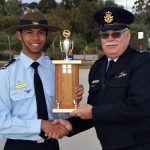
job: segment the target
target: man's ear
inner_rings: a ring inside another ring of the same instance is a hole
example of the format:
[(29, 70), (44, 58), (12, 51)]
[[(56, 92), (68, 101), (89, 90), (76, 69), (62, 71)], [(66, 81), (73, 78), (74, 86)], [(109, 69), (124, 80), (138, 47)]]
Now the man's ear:
[(127, 34), (128, 36), (129, 41), (131, 37), (131, 31), (129, 29)]
[(20, 31), (16, 31), (16, 36), (21, 42), (22, 38), (21, 33)]

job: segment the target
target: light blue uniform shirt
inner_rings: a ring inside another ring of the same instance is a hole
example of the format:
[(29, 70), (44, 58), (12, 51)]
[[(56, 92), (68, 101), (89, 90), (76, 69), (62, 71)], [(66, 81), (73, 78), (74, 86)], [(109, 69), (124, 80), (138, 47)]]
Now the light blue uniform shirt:
[[(37, 118), (37, 113), (36, 98), (34, 88), (34, 69), (30, 66), (34, 61), (28, 57), (22, 52), (21, 52), (20, 56), (14, 62), (4, 69), (0, 69), (0, 87), (1, 85), (0, 92), (0, 137), (14, 139), (35, 140), (39, 140), (42, 138), (39, 136), (41, 124), (41, 120)], [(55, 81), (54, 66), (51, 62), (50, 58), (46, 56), (42, 55), (37, 61), (40, 65), (39, 64), (38, 71), (40, 76), (43, 84), (46, 101), (47, 105), (49, 120), (56, 118), (66, 118), (69, 116), (66, 114), (56, 114), (52, 113), (52, 109), (54, 104), (54, 97)]]

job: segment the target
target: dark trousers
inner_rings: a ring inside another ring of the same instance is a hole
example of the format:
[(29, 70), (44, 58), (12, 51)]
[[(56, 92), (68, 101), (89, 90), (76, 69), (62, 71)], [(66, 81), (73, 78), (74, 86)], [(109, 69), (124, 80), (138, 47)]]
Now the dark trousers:
[(59, 150), (59, 145), (57, 140), (50, 140), (52, 139), (47, 140), (43, 143), (38, 143), (34, 141), (21, 140), (17, 140), (7, 139), (6, 143), (4, 147), (4, 150), (17, 150), (15, 149), (20, 150)]
[(116, 149), (106, 149), (108, 148), (104, 149), (106, 148), (102, 149), (103, 150), (150, 150), (150, 144), (140, 144), (142, 145), (137, 145), (129, 147)]

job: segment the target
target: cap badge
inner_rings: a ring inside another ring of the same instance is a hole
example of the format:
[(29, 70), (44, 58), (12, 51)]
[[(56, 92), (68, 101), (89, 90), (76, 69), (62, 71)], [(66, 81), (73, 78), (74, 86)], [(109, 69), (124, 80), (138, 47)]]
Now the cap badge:
[(111, 12), (108, 11), (105, 13), (104, 20), (106, 23), (111, 23), (113, 21), (113, 17)]
[(32, 22), (33, 25), (39, 25), (39, 22)]

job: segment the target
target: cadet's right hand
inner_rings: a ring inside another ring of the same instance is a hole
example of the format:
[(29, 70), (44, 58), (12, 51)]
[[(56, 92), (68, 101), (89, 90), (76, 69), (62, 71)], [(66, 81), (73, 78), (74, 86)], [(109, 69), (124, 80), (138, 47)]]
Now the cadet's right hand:
[[(63, 119), (55, 119), (52, 124), (55, 125), (55, 124), (59, 124), (65, 127), (68, 131), (68, 132), (72, 131), (72, 127), (71, 123), (67, 120)], [(58, 139), (59, 135), (58, 135), (54, 133), (53, 135), (52, 133), (52, 138)], [(64, 134), (64, 136), (68, 135), (69, 134)]]
[(53, 120), (42, 120), (41, 123), (41, 128), (45, 133), (45, 135), (51, 137), (53, 135), (57, 135), (56, 138), (59, 139), (63, 137), (63, 136), (68, 134), (69, 133), (68, 129), (64, 126), (63, 126), (59, 123), (52, 124)]

